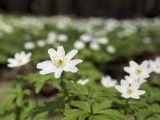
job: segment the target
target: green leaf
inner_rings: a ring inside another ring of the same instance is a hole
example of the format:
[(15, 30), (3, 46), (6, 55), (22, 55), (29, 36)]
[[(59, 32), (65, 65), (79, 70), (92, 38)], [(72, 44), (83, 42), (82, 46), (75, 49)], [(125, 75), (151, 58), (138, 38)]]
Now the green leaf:
[(90, 105), (89, 103), (82, 101), (72, 101), (70, 104), (70, 105), (80, 109), (89, 113), (91, 112)]
[[(73, 109), (71, 110), (67, 110), (64, 112), (64, 116), (66, 116), (61, 120), (85, 120), (86, 117), (88, 117), (88, 114), (85, 112), (79, 109)], [(82, 118), (83, 118), (84, 119), (82, 119)]]
[(106, 100), (100, 103), (96, 103), (98, 102), (93, 103), (92, 109), (94, 110), (92, 110), (94, 114), (99, 113), (100, 113), (101, 110), (105, 110), (111, 107), (112, 106), (112, 102), (110, 100)]
[(76, 83), (74, 83), (69, 81), (65, 81), (65, 84), (69, 94), (71, 95), (69, 96), (75, 96), (84, 95), (88, 95), (88, 89), (86, 88), (87, 87)]

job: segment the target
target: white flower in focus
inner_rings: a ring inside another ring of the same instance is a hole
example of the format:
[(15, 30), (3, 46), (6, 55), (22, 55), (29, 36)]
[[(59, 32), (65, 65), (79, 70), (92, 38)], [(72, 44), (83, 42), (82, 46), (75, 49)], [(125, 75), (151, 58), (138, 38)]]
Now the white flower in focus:
[(78, 49), (79, 50), (83, 49), (85, 47), (85, 43), (83, 43), (83, 42), (78, 40), (78, 42), (77, 40), (74, 44), (74, 48)]
[(68, 36), (64, 34), (60, 34), (60, 36), (59, 34), (57, 38), (58, 40), (58, 41), (62, 42), (66, 42), (68, 40)]
[(77, 83), (82, 85), (86, 85), (89, 81), (88, 79), (82, 80), (81, 79), (77, 81)]
[(152, 71), (158, 74), (160, 74), (160, 57), (157, 57), (154, 61), (150, 61), (150, 67)]
[(140, 99), (140, 95), (146, 94), (145, 93), (145, 91), (143, 90), (139, 90), (140, 84), (136, 83), (129, 84), (128, 81), (122, 80), (121, 81), (121, 85), (117, 85), (116, 84), (115, 89), (121, 93), (123, 95), (121, 96), (127, 99), (130, 98), (136, 99)]
[(45, 40), (38, 40), (37, 42), (37, 46), (42, 47), (44, 47), (46, 44)]
[(30, 42), (27, 42), (24, 44), (24, 48), (27, 50), (31, 50), (35, 48), (35, 44), (34, 43), (29, 41)]
[(106, 47), (107, 52), (111, 53), (112, 54), (116, 52), (115, 46), (114, 48), (112, 45), (110, 45)]
[(94, 41), (89, 44), (90, 49), (97, 51), (100, 49), (100, 45), (96, 42)]
[(30, 61), (31, 53), (26, 54), (26, 53), (22, 51), (21, 53), (16, 53), (14, 57), (15, 58), (8, 58), (8, 60), (7, 60), (9, 64), (7, 66), (11, 68), (18, 67), (26, 64)]
[(107, 77), (102, 77), (101, 81), (100, 81), (103, 86), (107, 88), (114, 87), (116, 85), (117, 81), (113, 79), (109, 76), (105, 76)]
[(60, 46), (57, 48), (57, 52), (56, 50), (51, 48), (48, 50), (48, 54), (49, 54), (51, 60), (48, 60), (37, 64), (37, 68), (40, 69), (41, 69), (40, 74), (45, 74), (54, 73), (55, 78), (60, 78), (63, 71), (69, 72), (73, 72), (74, 73), (78, 71), (78, 67), (77, 69), (76, 65), (84, 61), (80, 60), (82, 59), (78, 59), (72, 60), (72, 59), (78, 52), (79, 51), (75, 49), (71, 51), (65, 55), (65, 51), (63, 47), (64, 46)]
[(151, 75), (148, 75), (152, 72), (151, 71), (149, 68), (149, 62), (147, 61), (143, 61), (142, 64), (138, 65), (136, 62), (132, 61), (130, 61), (129, 64), (131, 66), (127, 67), (124, 67), (124, 70), (132, 76), (139, 79), (144, 79), (149, 77)]
[(84, 42), (90, 42), (92, 39), (93, 38), (89, 35), (87, 34), (83, 34), (80, 36), (80, 40)]
[(98, 37), (98, 41), (100, 44), (104, 44), (104, 45), (108, 43), (108, 38), (104, 37), (100, 37), (99, 39)]
[(135, 83), (137, 83), (141, 85), (142, 84), (146, 82), (147, 82), (147, 80), (140, 78), (139, 78), (135, 76), (125, 76), (125, 80), (129, 82), (130, 84)]

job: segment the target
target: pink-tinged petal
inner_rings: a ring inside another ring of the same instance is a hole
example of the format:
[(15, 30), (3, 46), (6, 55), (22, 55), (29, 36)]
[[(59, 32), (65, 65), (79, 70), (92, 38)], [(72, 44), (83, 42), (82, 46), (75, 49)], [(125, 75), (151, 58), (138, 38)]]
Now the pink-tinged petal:
[(59, 46), (57, 49), (58, 54), (62, 55), (60, 56), (65, 56), (65, 51), (63, 47), (64, 46)]
[(67, 53), (65, 57), (67, 60), (71, 60), (78, 52), (79, 51), (75, 49), (73, 50), (72, 50), (68, 53)]
[(57, 58), (57, 51), (55, 49), (51, 48), (48, 50), (48, 53), (51, 59), (55, 58), (56, 56)]
[(56, 79), (61, 77), (61, 75), (63, 71), (63, 69), (59, 69), (61, 68), (57, 69), (56, 70), (54, 74), (54, 75)]

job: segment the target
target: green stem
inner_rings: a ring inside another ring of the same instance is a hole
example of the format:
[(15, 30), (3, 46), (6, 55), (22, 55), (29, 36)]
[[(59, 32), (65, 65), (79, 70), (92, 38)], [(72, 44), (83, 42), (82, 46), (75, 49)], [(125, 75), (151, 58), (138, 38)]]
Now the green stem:
[(124, 114), (126, 115), (128, 113), (128, 109), (127, 108), (129, 107), (128, 100), (128, 98), (125, 102), (124, 109)]
[(65, 94), (65, 96), (66, 94), (69, 100), (69, 95), (66, 88), (64, 81), (61, 76), (61, 87), (63, 91)]

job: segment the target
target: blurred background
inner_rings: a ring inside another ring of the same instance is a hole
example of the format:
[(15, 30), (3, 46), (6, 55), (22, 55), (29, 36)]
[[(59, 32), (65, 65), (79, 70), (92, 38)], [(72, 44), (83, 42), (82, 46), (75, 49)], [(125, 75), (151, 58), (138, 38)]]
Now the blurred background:
[(127, 18), (147, 17), (149, 18), (156, 17), (160, 15), (160, 0), (0, 0), (0, 12), (3, 13), (24, 14), (43, 15), (47, 16), (56, 15), (68, 15), (84, 17), (112, 17), (120, 19)]

